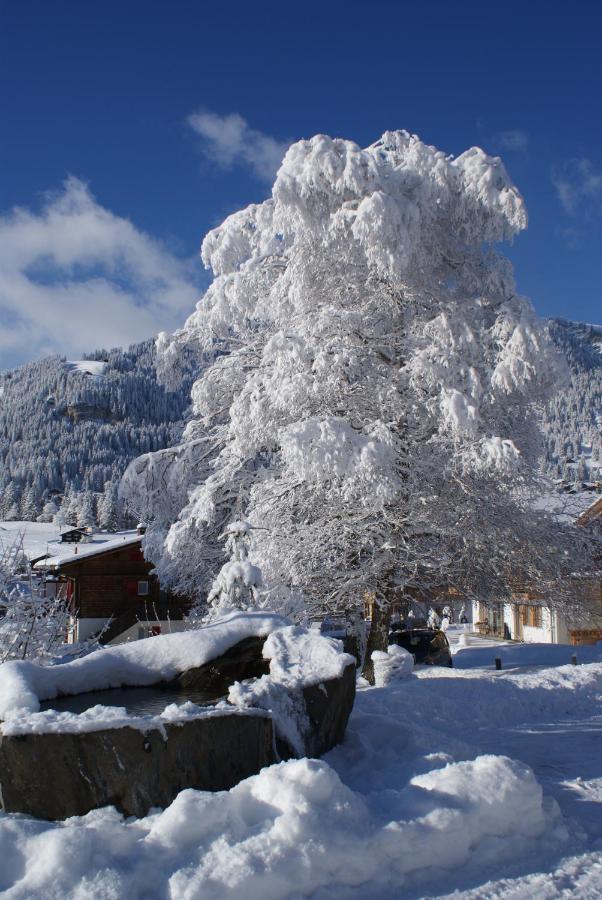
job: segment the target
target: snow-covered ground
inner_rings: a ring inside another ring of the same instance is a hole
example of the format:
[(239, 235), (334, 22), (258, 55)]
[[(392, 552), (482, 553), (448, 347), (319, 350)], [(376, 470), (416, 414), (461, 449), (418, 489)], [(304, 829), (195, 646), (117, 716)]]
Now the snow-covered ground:
[[(360, 687), (345, 742), (320, 761), (294, 760), (267, 769), (223, 794), (183, 791), (169, 808), (139, 820), (125, 820), (111, 808), (56, 824), (13, 815), (0, 816), (0, 888), (8, 898), (228, 898), (298, 898), (362, 900), (453, 896), (457, 898), (599, 898), (602, 894), (602, 718), (599, 705), (602, 681), (602, 646), (577, 651), (590, 661), (577, 666), (559, 664), (572, 648), (520, 646), (468, 637), (468, 647), (460, 647), (460, 630), (451, 631), (456, 668), (424, 668), (383, 688)], [(504, 657), (503, 671), (494, 671), (494, 656)]]

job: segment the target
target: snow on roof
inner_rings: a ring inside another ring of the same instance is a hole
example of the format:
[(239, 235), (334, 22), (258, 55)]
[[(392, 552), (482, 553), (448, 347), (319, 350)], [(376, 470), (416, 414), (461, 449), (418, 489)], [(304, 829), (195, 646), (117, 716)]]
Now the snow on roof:
[(105, 361), (87, 360), (76, 360), (74, 361), (66, 361), (65, 366), (69, 371), (76, 371), (94, 377), (99, 377), (103, 375), (107, 364)]
[[(56, 567), (83, 557), (92, 556), (139, 542), (142, 538), (136, 531), (130, 530), (113, 533), (99, 532), (93, 534), (90, 541), (76, 544), (66, 544), (61, 541), (61, 534), (75, 529), (62, 527), (55, 524), (24, 521), (0, 521), (0, 547), (10, 547), (23, 533), (23, 549), (29, 560), (41, 560), (34, 567), (39, 568)], [(39, 557), (46, 557), (42, 561)]]
[(58, 569), (67, 564), (77, 562), (84, 558), (92, 557), (119, 549), (123, 547), (137, 544), (141, 542), (141, 535), (134, 531), (125, 531), (116, 533), (102, 533), (94, 534), (90, 540), (84, 543), (68, 544), (59, 543), (51, 548), (51, 555), (34, 564), (35, 569)]

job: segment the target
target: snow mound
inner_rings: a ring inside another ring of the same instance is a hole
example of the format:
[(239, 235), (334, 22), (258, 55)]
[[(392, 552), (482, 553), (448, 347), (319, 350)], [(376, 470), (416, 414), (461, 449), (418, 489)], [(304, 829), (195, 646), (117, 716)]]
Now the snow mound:
[(0, 817), (0, 835), (6, 860), (11, 860), (0, 875), (0, 889), (13, 885), (19, 896), (35, 897), (100, 896), (111, 898), (167, 895), (180, 898), (202, 897), (206, 900), (245, 895), (246, 900), (273, 900), (293, 896), (383, 897), (419, 881), (436, 865), (439, 872), (463, 865), (471, 857), (500, 861), (523, 849), (545, 833), (554, 816), (543, 805), (541, 791), (529, 768), (504, 757), (484, 756), (415, 777), (381, 812), (372, 812), (359, 795), (352, 793), (325, 762), (303, 759), (272, 766), (228, 791), (212, 794), (185, 789), (166, 810), (143, 819), (124, 821), (114, 810), (104, 809), (59, 824)]
[(391, 681), (412, 673), (414, 666), (414, 660), (412, 654), (400, 646), (396, 645), (389, 645), (387, 652), (374, 651), (371, 657), (374, 668), (375, 687), (384, 687)]

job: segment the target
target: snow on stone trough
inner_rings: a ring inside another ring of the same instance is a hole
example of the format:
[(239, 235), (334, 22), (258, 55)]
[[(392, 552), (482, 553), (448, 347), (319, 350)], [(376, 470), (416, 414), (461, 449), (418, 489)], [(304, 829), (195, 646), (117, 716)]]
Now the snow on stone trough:
[(0, 666), (0, 719), (21, 715), (23, 711), (38, 712), (41, 701), (61, 696), (126, 686), (145, 686), (172, 680), (185, 671), (199, 667), (218, 657), (241, 641), (251, 637), (265, 638), (276, 631), (264, 651), (265, 658), (271, 659), (271, 668), (277, 677), (286, 679), (287, 685), (306, 686), (339, 676), (352, 658), (340, 652), (338, 645), (322, 636), (299, 629), (292, 629), (288, 620), (273, 614), (257, 612), (233, 612), (206, 627), (182, 633), (161, 635), (113, 647), (106, 647), (80, 659), (47, 668), (28, 661), (11, 661)]

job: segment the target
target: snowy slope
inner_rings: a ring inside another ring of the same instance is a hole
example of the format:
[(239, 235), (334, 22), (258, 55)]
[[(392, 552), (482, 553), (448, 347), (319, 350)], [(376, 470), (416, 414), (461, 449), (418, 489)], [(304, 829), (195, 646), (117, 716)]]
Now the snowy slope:
[[(321, 760), (295, 760), (268, 768), (229, 791), (215, 794), (186, 790), (166, 809), (141, 820), (125, 820), (110, 808), (59, 823), (48, 823), (11, 815), (0, 816), (0, 837), (5, 863), (0, 871), (0, 888), (9, 897), (41, 898), (182, 898), (268, 900), (308, 897), (316, 900), (387, 900), (453, 896), (457, 898), (595, 898), (602, 894), (602, 774), (600, 766), (602, 662), (556, 668), (522, 667), (497, 673), (490, 660), (485, 667), (424, 669), (383, 689), (360, 688), (345, 742)], [(590, 652), (602, 660), (602, 647)]]

